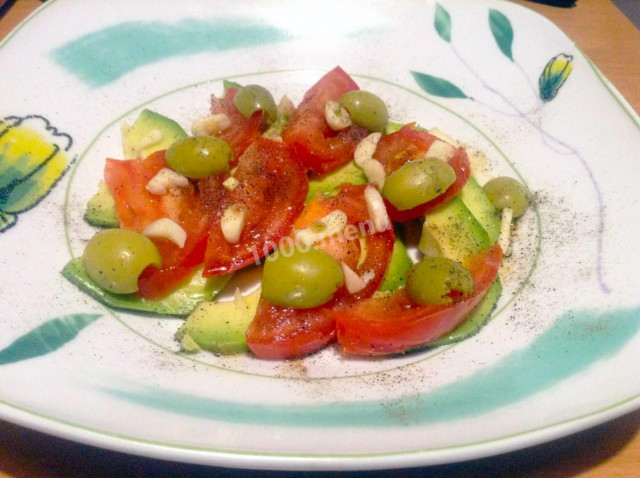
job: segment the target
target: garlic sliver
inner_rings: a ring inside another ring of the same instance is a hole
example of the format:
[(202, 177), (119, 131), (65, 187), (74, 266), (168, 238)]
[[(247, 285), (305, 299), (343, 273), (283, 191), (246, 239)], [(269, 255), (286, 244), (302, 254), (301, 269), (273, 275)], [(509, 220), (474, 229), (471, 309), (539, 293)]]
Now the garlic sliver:
[(377, 189), (373, 186), (367, 186), (364, 192), (365, 198), (370, 219), (372, 220), (375, 230), (379, 232), (387, 230), (392, 227), (390, 218), (389, 218), (383, 198)]
[(362, 167), (365, 161), (372, 159), (375, 152), (377, 148), (377, 145), (382, 135), (383, 134), (379, 132), (375, 132), (370, 134), (362, 140), (360, 142), (357, 146), (354, 153), (354, 160), (357, 165)]
[(244, 228), (245, 223), (246, 207), (242, 204), (235, 204), (226, 208), (222, 214), (221, 223), (221, 227), (223, 235), (226, 241), (232, 244), (234, 244), (238, 242)]
[(162, 218), (150, 223), (142, 232), (142, 234), (148, 237), (160, 238), (164, 238), (169, 240), (182, 248), (184, 247), (187, 237), (186, 231), (178, 224), (174, 221), (168, 218)]
[(151, 193), (157, 195), (163, 195), (167, 193), (168, 188), (173, 187), (187, 187), (189, 183), (188, 179), (184, 176), (168, 168), (163, 168), (146, 184), (146, 189)]
[(191, 126), (191, 131), (193, 136), (208, 136), (223, 131), (231, 125), (231, 121), (226, 114), (221, 113), (200, 118), (193, 122)]
[(361, 166), (369, 182), (375, 185), (380, 191), (384, 186), (386, 176), (384, 167), (381, 162), (374, 159), (369, 159)]
[(353, 294), (361, 291), (365, 287), (367, 282), (348, 266), (345, 262), (341, 262), (341, 267), (343, 272), (344, 278), (344, 283), (349, 293)]
[(426, 153), (426, 157), (431, 157), (439, 159), (446, 162), (451, 159), (454, 155), (457, 149), (449, 143), (436, 139), (430, 146)]
[(335, 101), (328, 101), (325, 105), (325, 118), (330, 128), (334, 131), (340, 131), (352, 125), (352, 121), (347, 110)]
[(294, 238), (296, 243), (303, 245), (311, 245), (319, 242), (324, 239), (340, 233), (345, 229), (348, 221), (348, 216), (342, 210), (335, 210), (319, 219), (305, 229), (294, 230)]

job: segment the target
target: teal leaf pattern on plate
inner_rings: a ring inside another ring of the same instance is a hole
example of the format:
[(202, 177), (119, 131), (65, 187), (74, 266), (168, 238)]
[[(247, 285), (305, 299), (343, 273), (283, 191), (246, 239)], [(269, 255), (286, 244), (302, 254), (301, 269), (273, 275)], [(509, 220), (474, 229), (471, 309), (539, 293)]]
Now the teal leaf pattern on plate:
[(473, 417), (519, 402), (543, 391), (614, 355), (633, 337), (640, 331), (640, 307), (601, 312), (592, 310), (571, 310), (557, 318), (556, 322), (529, 345), (513, 351), (491, 366), (429, 393), (418, 393), (392, 400), (349, 401), (315, 405), (275, 405), (258, 402), (250, 403), (222, 400), (150, 386), (133, 388), (103, 387), (102, 392), (135, 404), (194, 417), (238, 423), (296, 427), (386, 427), (430, 424)]
[(498, 46), (504, 55), (508, 57), (513, 62), (512, 46), (514, 35), (511, 23), (506, 16), (497, 10), (490, 9), (489, 14), (489, 23), (491, 31)]
[(470, 98), (462, 90), (452, 83), (445, 79), (418, 72), (412, 71), (411, 72), (414, 78), (420, 87), (426, 92), (432, 95), (447, 98), (463, 98), (461, 99)]
[(434, 26), (439, 36), (444, 40), (450, 43), (451, 41), (451, 19), (449, 14), (447, 10), (438, 3), (437, 2), (436, 7), (434, 22)]
[(101, 316), (100, 314), (73, 314), (52, 319), (34, 329), (17, 339), (0, 351), (0, 365), (8, 364), (48, 354), (58, 349), (75, 338), (81, 330)]
[(268, 44), (289, 39), (289, 34), (273, 26), (263, 23), (251, 23), (242, 18), (230, 19), (198, 19), (192, 18), (173, 23), (154, 21), (121, 23), (82, 36), (59, 47), (52, 51), (54, 61), (92, 87), (99, 87), (110, 83), (135, 69), (170, 57), (207, 52), (227, 51), (237, 48)]
[(553, 58), (548, 62), (539, 78), (539, 89), (540, 99), (545, 102), (553, 100), (571, 72), (573, 67), (572, 63), (573, 57), (562, 53)]

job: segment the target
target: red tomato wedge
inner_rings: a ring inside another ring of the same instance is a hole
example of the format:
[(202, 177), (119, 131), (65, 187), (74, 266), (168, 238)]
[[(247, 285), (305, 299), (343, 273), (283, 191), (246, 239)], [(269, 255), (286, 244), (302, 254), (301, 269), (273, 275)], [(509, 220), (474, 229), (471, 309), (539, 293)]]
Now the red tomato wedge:
[(257, 358), (272, 360), (280, 360), (301, 357), (317, 352), (334, 341), (336, 336), (335, 321), (327, 308), (298, 309), (283, 307), (271, 304), (265, 299), (261, 297), (256, 314), (248, 329), (246, 339), (249, 347)]
[[(315, 199), (307, 205), (294, 225), (296, 229), (304, 228), (331, 212), (339, 209), (347, 214), (348, 224), (341, 238), (337, 236), (324, 240), (315, 246), (324, 250), (338, 261), (343, 261), (360, 275), (369, 270), (373, 271), (373, 277), (359, 293), (351, 294), (343, 285), (330, 302), (319, 307), (308, 309), (297, 309), (273, 305), (262, 296), (257, 311), (247, 333), (247, 344), (257, 357), (265, 359), (285, 359), (299, 357), (318, 351), (335, 340), (335, 320), (329, 311), (371, 296), (378, 288), (383, 279), (392, 254), (394, 239), (393, 229), (375, 233), (369, 219), (364, 193), (366, 185), (354, 186), (345, 184), (337, 196), (319, 199)], [(366, 241), (366, 256), (361, 260), (361, 237)]]
[[(203, 275), (210, 276), (225, 274), (254, 263), (276, 247), (280, 239), (288, 235), (294, 222), (302, 209), (308, 192), (308, 180), (306, 172), (292, 156), (289, 149), (282, 143), (259, 137), (245, 152), (240, 158), (236, 170), (233, 175), (239, 182), (238, 187), (232, 191), (225, 189), (221, 184), (229, 175), (219, 175), (200, 180), (198, 184), (204, 205), (210, 220)], [(226, 241), (221, 228), (221, 219), (225, 208), (235, 204), (242, 204), (245, 208), (245, 223), (238, 243), (232, 244)]]
[(106, 159), (105, 172), (105, 180), (114, 196), (120, 227), (141, 232), (153, 221), (163, 218), (170, 218), (181, 226), (187, 233), (187, 239), (183, 249), (167, 239), (152, 239), (160, 251), (163, 263), (161, 268), (149, 267), (140, 276), (138, 282), (138, 294), (144, 298), (155, 299), (164, 296), (189, 276), (195, 266), (201, 264), (204, 258), (204, 249), (208, 227), (204, 211), (192, 184), (185, 188), (172, 188), (166, 195), (155, 195), (146, 190), (146, 185), (161, 169), (167, 167), (164, 156), (164, 151), (159, 151), (144, 159), (122, 161), (111, 159)]
[(283, 139), (292, 149), (298, 159), (304, 167), (320, 174), (329, 172), (352, 159), (356, 146), (369, 133), (366, 129), (355, 125), (338, 132), (333, 131), (328, 125), (325, 118), (325, 106), (328, 101), (337, 101), (346, 92), (359, 89), (357, 84), (340, 67), (336, 67), (324, 76), (313, 86), (306, 93), (301, 103), (297, 108), (283, 133)]
[(418, 305), (413, 303), (403, 289), (383, 298), (369, 298), (331, 312), (336, 322), (338, 341), (345, 353), (365, 355), (384, 355), (402, 353), (409, 349), (423, 346), (449, 332), (459, 325), (482, 299), (496, 277), (501, 263), (502, 251), (498, 245), (494, 245), (482, 253), (469, 257), (465, 263), (474, 278), (474, 291), (467, 297), (455, 299), (451, 304)]
[(262, 121), (262, 111), (258, 110), (251, 117), (247, 118), (236, 108), (233, 100), (238, 91), (236, 88), (229, 88), (223, 98), (211, 97), (211, 110), (212, 114), (226, 114), (231, 123), (229, 127), (225, 129), (217, 135), (226, 141), (229, 145), (234, 153), (236, 162), (246, 150), (260, 134), (260, 130)]
[[(409, 124), (392, 134), (382, 136), (373, 156), (384, 165), (387, 177), (407, 162), (424, 157), (431, 145), (437, 138), (426, 131), (413, 129), (413, 124)], [(468, 157), (464, 149), (460, 147), (448, 163), (454, 170), (456, 174), (456, 180), (444, 193), (428, 202), (407, 210), (397, 210), (391, 203), (385, 201), (390, 218), (397, 222), (405, 222), (420, 217), (442, 205), (451, 199), (463, 188), (470, 176), (470, 165)]]

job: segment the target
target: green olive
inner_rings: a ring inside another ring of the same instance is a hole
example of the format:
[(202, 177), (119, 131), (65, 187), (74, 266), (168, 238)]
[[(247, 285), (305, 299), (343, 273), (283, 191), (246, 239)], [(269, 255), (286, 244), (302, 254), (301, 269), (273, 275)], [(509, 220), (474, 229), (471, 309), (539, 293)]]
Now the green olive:
[(519, 217), (525, 213), (529, 205), (529, 201), (524, 187), (521, 183), (514, 179), (509, 177), (499, 177), (491, 180), (485, 184), (483, 188), (485, 193), (496, 208), (500, 211), (506, 208), (511, 208), (513, 212), (513, 218)]
[(248, 118), (257, 110), (262, 110), (264, 115), (264, 122), (267, 126), (272, 124), (275, 120), (277, 116), (277, 107), (274, 99), (270, 92), (262, 86), (256, 85), (248, 85), (238, 90), (233, 100), (235, 106), (244, 116)]
[(407, 210), (427, 202), (444, 193), (456, 180), (456, 174), (452, 167), (444, 161), (434, 158), (427, 158), (408, 162), (396, 170), (386, 179), (382, 192), (383, 197), (400, 210)]
[(345, 93), (339, 100), (340, 105), (347, 109), (353, 122), (373, 132), (382, 132), (388, 123), (388, 111), (384, 102), (377, 96), (372, 93), (361, 90), (355, 90)]
[(174, 142), (165, 153), (166, 161), (170, 168), (188, 178), (197, 179), (225, 172), (229, 170), (229, 163), (233, 158), (233, 153), (227, 142), (220, 138), (208, 136), (201, 136), (197, 137), (187, 137)]
[(344, 276), (340, 265), (332, 256), (325, 252), (314, 248), (304, 252), (295, 247), (292, 254), (283, 255), (282, 252), (278, 252), (275, 258), (266, 261), (263, 272), (262, 287), (262, 293), (269, 302), (281, 306), (305, 309), (320, 306), (331, 300), (335, 292), (344, 283)]
[(458, 262), (442, 257), (425, 257), (419, 262), (413, 265), (407, 274), (406, 289), (407, 293), (412, 300), (419, 304), (445, 304), (452, 301), (450, 292), (455, 291), (463, 295), (468, 295), (473, 291), (474, 281), (470, 272)]
[(160, 267), (162, 263), (161, 255), (153, 242), (144, 235), (130, 230), (114, 228), (101, 231), (92, 238), (86, 246), (82, 257), (85, 270), (91, 279), (104, 289), (110, 292), (118, 294), (127, 294), (136, 292), (138, 288), (137, 281), (139, 276), (146, 267), (150, 265)]

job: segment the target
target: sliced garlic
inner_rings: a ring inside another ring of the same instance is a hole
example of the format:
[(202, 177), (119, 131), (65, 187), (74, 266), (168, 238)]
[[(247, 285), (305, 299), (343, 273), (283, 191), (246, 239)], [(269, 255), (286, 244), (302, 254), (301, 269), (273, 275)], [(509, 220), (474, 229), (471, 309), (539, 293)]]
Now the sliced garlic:
[(142, 150), (155, 145), (159, 143), (164, 139), (164, 135), (162, 133), (159, 129), (153, 129), (136, 144), (133, 148), (136, 156), (139, 156)]
[(151, 193), (157, 195), (164, 195), (170, 187), (187, 187), (189, 184), (188, 178), (168, 168), (163, 168), (146, 184), (146, 189)]
[(430, 146), (426, 153), (425, 157), (431, 157), (439, 159), (446, 162), (452, 158), (457, 150), (457, 148), (450, 144), (446, 142), (439, 139), (436, 139)]
[(347, 224), (348, 220), (347, 214), (340, 210), (335, 210), (325, 216), (317, 220), (307, 228), (298, 230), (294, 229), (293, 233), (295, 242), (302, 245), (311, 245), (319, 242), (326, 238), (339, 234), (343, 231)]
[(325, 105), (325, 118), (330, 128), (335, 131), (340, 131), (352, 125), (352, 122), (348, 111), (337, 102), (335, 101), (328, 101)]
[(361, 276), (360, 276), (344, 262), (341, 262), (341, 266), (343, 273), (345, 286), (349, 293), (353, 294), (359, 292), (364, 289), (369, 282), (375, 277), (375, 272), (372, 270), (368, 270)]
[(181, 226), (169, 218), (162, 218), (150, 223), (142, 232), (142, 234), (148, 237), (161, 238), (165, 238), (178, 245), (178, 247), (183, 248), (187, 238), (187, 234)]
[(377, 189), (372, 186), (367, 186), (364, 192), (366, 202), (369, 216), (376, 231), (380, 232), (387, 230), (392, 227), (390, 218), (389, 218), (383, 198)]
[(246, 208), (243, 204), (237, 203), (239, 204), (234, 204), (226, 208), (223, 213), (221, 219), (221, 227), (223, 235), (226, 241), (232, 244), (236, 244), (239, 240), (245, 225)]
[(375, 132), (370, 134), (362, 140), (360, 142), (357, 146), (354, 153), (354, 161), (358, 166), (362, 167), (365, 161), (372, 159), (377, 147), (377, 145), (382, 135), (383, 134), (379, 132)]
[(366, 281), (348, 266), (345, 262), (341, 262), (341, 267), (343, 272), (344, 278), (344, 283), (349, 293), (353, 294), (361, 291), (366, 285)]
[(385, 169), (381, 162), (374, 159), (369, 159), (361, 166), (369, 182), (375, 185), (380, 191), (384, 186), (386, 177), (385, 173)]
[(229, 191), (234, 191), (239, 185), (240, 184), (238, 180), (232, 176), (228, 178), (222, 183), (223, 187)]
[(193, 122), (191, 126), (191, 131), (193, 136), (209, 136), (213, 134), (219, 133), (227, 128), (231, 125), (231, 121), (226, 114), (221, 113), (200, 118)]

